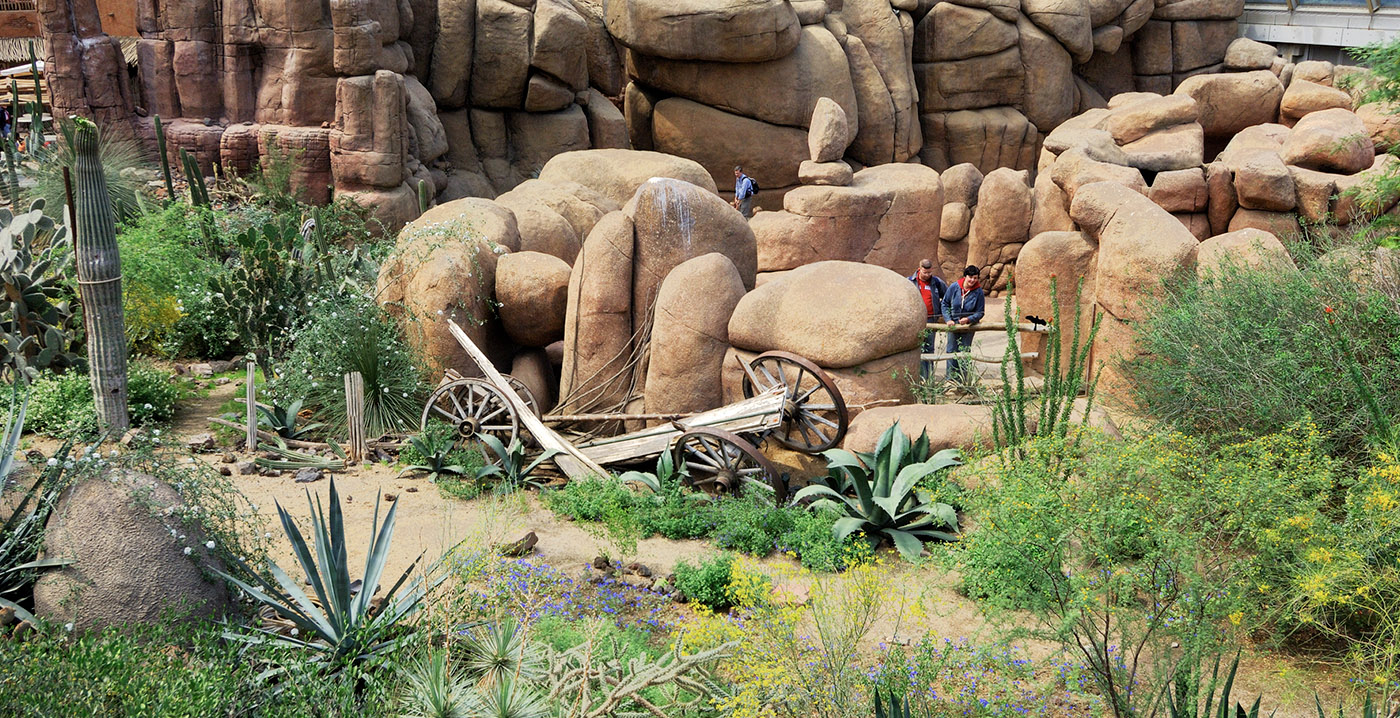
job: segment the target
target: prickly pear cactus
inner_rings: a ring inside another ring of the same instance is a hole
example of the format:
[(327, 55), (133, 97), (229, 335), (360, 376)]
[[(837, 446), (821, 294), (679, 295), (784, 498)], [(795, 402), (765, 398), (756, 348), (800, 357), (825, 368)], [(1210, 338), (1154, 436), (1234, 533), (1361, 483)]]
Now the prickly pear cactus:
[(280, 357), (286, 348), (293, 319), (303, 309), (300, 305), (306, 282), (311, 279), (301, 254), (305, 254), (297, 224), (288, 217), (267, 222), (260, 228), (252, 228), (233, 237), (237, 248), (237, 261), (227, 274), (210, 280), (209, 286), (217, 306), (230, 318), (244, 346), (254, 350), (265, 370), (271, 370), (270, 359)]
[(58, 224), (44, 213), (44, 200), (38, 199), (25, 212), (15, 215), (7, 209), (0, 209), (0, 316), (0, 372), (9, 380), (20, 374), (31, 378), (41, 369), (64, 369), (84, 366), (81, 321), (74, 311), (70, 291), (62, 284), (63, 276), (72, 272), (71, 244), (66, 226)]

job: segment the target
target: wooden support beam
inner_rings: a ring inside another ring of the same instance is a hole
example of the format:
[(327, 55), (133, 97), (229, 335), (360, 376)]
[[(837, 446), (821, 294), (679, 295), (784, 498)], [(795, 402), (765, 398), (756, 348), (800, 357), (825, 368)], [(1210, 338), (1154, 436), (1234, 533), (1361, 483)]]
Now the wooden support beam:
[[(969, 352), (961, 352), (959, 353), (927, 353), (921, 354), (921, 361), (939, 361), (963, 359), (969, 359), (975, 362), (993, 364), (998, 364), (1003, 361), (1003, 357), (986, 357), (974, 355)], [(1034, 359), (1039, 357), (1039, 352), (1027, 352), (1020, 355), (1022, 359)]]
[[(951, 326), (940, 322), (931, 322), (926, 324), (926, 328), (931, 331), (953, 333), (971, 333), (993, 331), (1005, 331), (1007, 327), (1007, 322), (994, 322), (965, 325), (960, 324)], [(1016, 331), (1031, 333), (1048, 333), (1054, 330), (1050, 325), (1045, 325), (1025, 323), (1015, 324)]]

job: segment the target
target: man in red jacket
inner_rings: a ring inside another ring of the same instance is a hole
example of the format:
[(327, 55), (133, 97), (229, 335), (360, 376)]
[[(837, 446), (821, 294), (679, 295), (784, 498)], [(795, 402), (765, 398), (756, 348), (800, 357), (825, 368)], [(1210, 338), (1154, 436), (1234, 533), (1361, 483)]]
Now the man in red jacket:
[[(930, 259), (923, 259), (915, 273), (907, 278), (916, 286), (926, 307), (926, 322), (931, 323), (941, 318), (941, 307), (947, 286), (943, 279), (934, 273), (933, 264)], [(922, 353), (936, 353), (935, 333), (926, 330)], [(921, 376), (926, 378), (933, 375), (935, 371), (934, 362), (922, 361), (921, 366)]]

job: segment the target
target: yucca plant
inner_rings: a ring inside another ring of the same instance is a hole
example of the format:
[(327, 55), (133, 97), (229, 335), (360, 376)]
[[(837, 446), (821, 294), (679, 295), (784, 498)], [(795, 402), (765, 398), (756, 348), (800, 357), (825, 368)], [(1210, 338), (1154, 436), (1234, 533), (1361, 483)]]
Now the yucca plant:
[[(117, 222), (123, 222), (141, 214), (143, 185), (139, 170), (145, 170), (150, 164), (144, 145), (138, 139), (99, 131), (93, 126), (96, 133), (96, 168), (104, 178), (103, 190), (107, 195)], [(77, 171), (78, 139), (75, 129), (80, 122), (58, 122), (57, 140), (47, 145), (31, 144), (22, 173), (34, 183), (20, 192), (27, 200), (44, 199), (50, 208), (61, 209), (67, 204), (63, 170)]]
[(325, 662), (340, 663), (382, 654), (399, 644), (393, 628), (416, 611), (427, 594), (445, 579), (445, 573), (429, 580), (421, 576), (408, 580), (423, 555), (416, 558), (392, 586), (382, 593), (382, 605), (378, 609), (371, 603), (384, 571), (395, 526), (397, 504), (392, 505), (380, 526), (378, 496), (360, 591), (354, 591), (347, 558), (347, 543), (339, 494), (332, 477), (329, 489), (329, 518), (318, 496), (314, 502), (307, 491), (315, 545), (315, 556), (292, 517), (277, 503), (279, 518), (306, 580), (315, 594), (314, 601), (302, 588), (302, 581), (293, 578), (274, 562), (269, 561), (267, 568), (272, 580), (240, 563), (241, 568), (254, 579), (252, 584), (221, 570), (218, 574), (298, 628), (298, 636), (284, 636), (261, 628), (250, 634), (230, 630), (225, 637), (252, 642), (273, 642), (312, 650)]
[(269, 408), (261, 405), (257, 407), (260, 418), (273, 431), (279, 436), (285, 439), (299, 439), (325, 426), (321, 423), (312, 423), (298, 427), (299, 415), (303, 402), (299, 399), (287, 406), (275, 405)]
[(508, 617), (499, 621), (460, 629), (453, 636), (455, 650), (460, 654), (465, 673), (481, 685), (490, 686), (516, 679), (533, 682), (543, 680), (546, 670), (545, 655), (538, 645), (529, 642), (523, 626), (513, 618)]
[(921, 554), (923, 542), (933, 540), (956, 541), (959, 528), (956, 510), (951, 505), (933, 500), (918, 484), (925, 477), (962, 463), (957, 449), (946, 449), (931, 456), (927, 432), (916, 441), (910, 442), (897, 421), (881, 437), (873, 454), (834, 449), (823, 452), (830, 474), (798, 492), (793, 501), (813, 499), (812, 508), (830, 507), (843, 514), (832, 527), (837, 541), (842, 541), (859, 530), (873, 543), (887, 537), (907, 560), (914, 560)]
[(653, 494), (660, 495), (667, 489), (675, 487), (688, 476), (688, 470), (683, 460), (678, 468), (670, 451), (661, 453), (657, 460), (655, 473), (636, 471), (629, 471), (619, 475), (618, 479), (625, 483), (631, 483), (640, 484), (648, 488)]
[(469, 682), (450, 663), (446, 649), (431, 649), (423, 656), (411, 663), (403, 673), (404, 683), (400, 699), (398, 715), (402, 718), (473, 718), (480, 714), (480, 701)]

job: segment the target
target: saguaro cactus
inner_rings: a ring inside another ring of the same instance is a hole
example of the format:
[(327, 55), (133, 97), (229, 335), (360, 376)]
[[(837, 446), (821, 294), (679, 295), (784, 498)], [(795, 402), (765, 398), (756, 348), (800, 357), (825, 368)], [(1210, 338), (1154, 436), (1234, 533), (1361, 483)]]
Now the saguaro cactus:
[(127, 402), (127, 348), (122, 301), (120, 256), (116, 241), (115, 220), (100, 158), (97, 129), (90, 120), (74, 118), (76, 213), (75, 257), (87, 344), (91, 385), (99, 421), (103, 427), (119, 434), (129, 426)]

